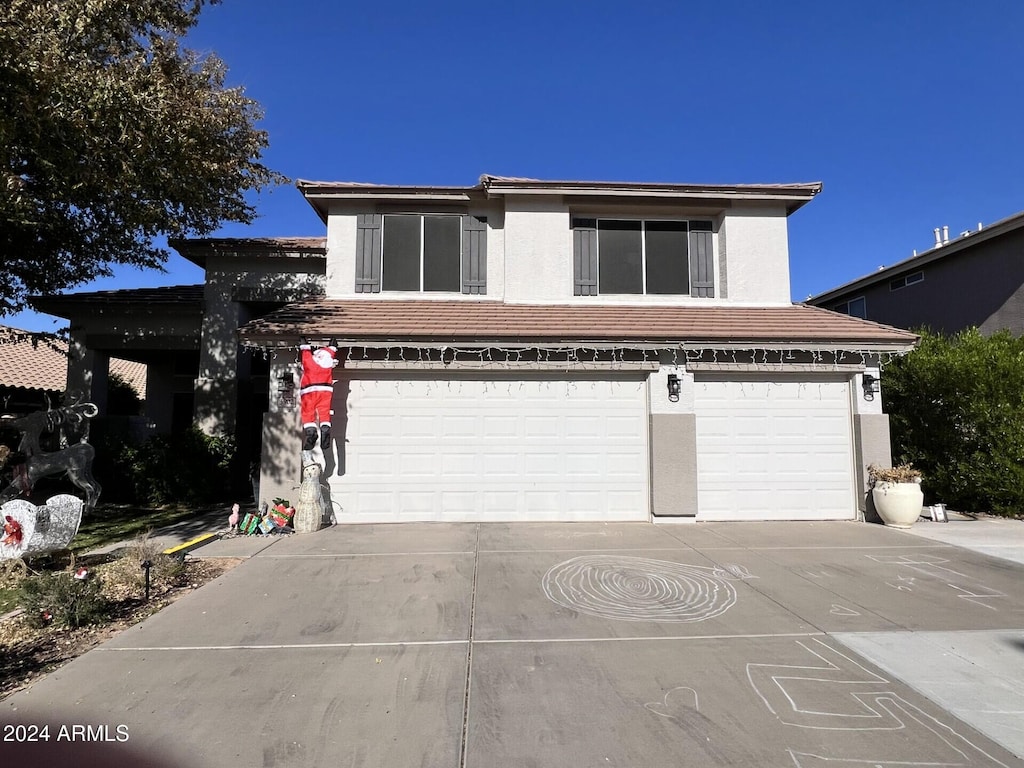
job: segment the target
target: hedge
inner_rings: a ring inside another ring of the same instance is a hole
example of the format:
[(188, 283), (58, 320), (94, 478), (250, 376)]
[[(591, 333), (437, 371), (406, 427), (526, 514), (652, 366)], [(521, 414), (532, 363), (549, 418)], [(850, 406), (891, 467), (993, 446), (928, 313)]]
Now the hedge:
[(920, 348), (887, 364), (882, 375), (882, 399), (890, 418), (894, 463), (912, 462), (922, 472), (926, 503), (944, 502), (956, 510), (1011, 515), (1024, 513), (1024, 339), (1003, 331), (985, 337), (975, 328), (949, 337), (922, 330)]

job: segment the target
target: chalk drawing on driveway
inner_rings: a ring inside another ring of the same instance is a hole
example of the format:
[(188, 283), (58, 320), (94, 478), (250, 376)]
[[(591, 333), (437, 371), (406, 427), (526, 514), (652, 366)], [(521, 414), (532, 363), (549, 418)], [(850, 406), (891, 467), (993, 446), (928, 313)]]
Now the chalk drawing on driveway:
[[(940, 556), (923, 554), (898, 555), (865, 555), (870, 559), (882, 564), (909, 570), (913, 572), (944, 584), (956, 592), (958, 597), (993, 611), (998, 611), (998, 607), (990, 603), (1006, 597), (1005, 593), (990, 588), (969, 575), (945, 566), (949, 560)], [(897, 573), (896, 583), (886, 582), (889, 586), (901, 591), (913, 591), (914, 578)], [(977, 582), (973, 585), (965, 585), (967, 582)]]
[[(843, 750), (858, 750), (862, 755), (820, 755), (820, 738), (815, 753), (792, 747), (788, 750), (797, 768), (856, 766), (884, 768), (888, 766), (1005, 766), (951, 727), (925, 712), (896, 693), (891, 681), (873, 672), (821, 639), (794, 642), (810, 655), (807, 665), (788, 665), (765, 663), (747, 663), (746, 668), (749, 683), (766, 708), (781, 724), (798, 729), (863, 733), (863, 740), (843, 740)], [(913, 752), (913, 758), (908, 760), (907, 751)]]
[[(543, 592), (554, 603), (585, 614), (623, 621), (699, 622), (721, 615), (736, 603), (737, 595), (732, 579), (722, 567), (705, 567), (651, 559), (613, 555), (597, 554), (576, 557), (553, 566), (542, 579)], [(753, 578), (749, 574), (740, 578)]]

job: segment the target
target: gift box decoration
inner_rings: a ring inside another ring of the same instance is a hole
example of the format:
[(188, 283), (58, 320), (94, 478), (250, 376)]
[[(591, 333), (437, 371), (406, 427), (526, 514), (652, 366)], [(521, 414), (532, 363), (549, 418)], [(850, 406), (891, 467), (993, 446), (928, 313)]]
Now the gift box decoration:
[(275, 508), (269, 511), (267, 516), (274, 525), (278, 527), (285, 527), (289, 525), (291, 521), (291, 515), (285, 513)]
[(261, 518), (255, 514), (250, 512), (245, 515), (239, 525), (239, 532), (246, 535), (256, 533), (259, 527)]
[(272, 505), (268, 511), (268, 515), (277, 527), (283, 527), (291, 525), (295, 510), (287, 499), (275, 498)]

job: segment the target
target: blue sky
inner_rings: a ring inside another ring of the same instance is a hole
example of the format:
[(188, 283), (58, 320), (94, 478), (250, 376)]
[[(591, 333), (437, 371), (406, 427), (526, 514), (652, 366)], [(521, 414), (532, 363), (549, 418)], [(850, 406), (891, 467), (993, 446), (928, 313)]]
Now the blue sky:
[[(293, 179), (471, 186), (482, 173), (553, 179), (648, 181), (737, 184), (823, 181), (824, 191), (789, 220), (792, 298), (799, 301), (931, 247), (934, 227), (948, 225), (952, 235), (1024, 210), (1024, 45), (1024, 4), (1014, 0), (936, 0), (660, 2), (461, 1), (344, 3), (304, 0), (228, 0), (204, 11), (189, 47), (217, 53), (229, 66), (229, 81), (263, 104), (271, 144), (264, 161)], [(255, 199), (260, 217), (252, 226), (226, 225), (217, 237), (322, 235), (325, 228), (294, 187), (285, 185)], [(201, 283), (202, 272), (175, 254), (165, 274), (129, 269), (76, 290)], [(63, 321), (24, 314), (3, 319), (20, 328), (54, 330)]]

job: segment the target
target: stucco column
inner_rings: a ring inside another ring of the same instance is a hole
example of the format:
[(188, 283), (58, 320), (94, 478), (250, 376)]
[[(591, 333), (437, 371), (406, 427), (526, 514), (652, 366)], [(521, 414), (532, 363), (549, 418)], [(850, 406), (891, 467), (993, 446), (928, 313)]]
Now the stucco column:
[(100, 416), (106, 416), (108, 396), (109, 354), (89, 348), (86, 343), (84, 334), (72, 331), (70, 340), (66, 381), (66, 393), (71, 394), (81, 394), (83, 401), (92, 402), (98, 407)]
[(891, 466), (891, 442), (888, 415), (883, 412), (881, 391), (865, 391), (865, 377), (869, 376), (877, 381), (881, 378), (877, 361), (869, 361), (865, 371), (855, 376), (853, 382), (853, 428), (856, 480), (859, 510), (871, 514), (868, 503), (869, 495), (868, 490), (867, 467), (871, 464), (882, 466)]
[(205, 291), (206, 310), (203, 318), (200, 350), (199, 373), (195, 383), (195, 405), (194, 422), (205, 434), (234, 434), (238, 388), (237, 381), (238, 347), (236, 333), (242, 321), (240, 304), (233, 300), (215, 283), (208, 282)]
[[(651, 375), (649, 381), (651, 508), (655, 517), (694, 517), (697, 513), (697, 477), (696, 422), (694, 410), (694, 376), (678, 366), (663, 366)], [(678, 399), (669, 399), (669, 376), (678, 376), (680, 388)]]
[(295, 504), (301, 477), (301, 431), (299, 427), (299, 409), (298, 388), (294, 373), (294, 364), (283, 357), (275, 357), (270, 366), (269, 408), (263, 419), (260, 465), (260, 499), (269, 502), (276, 497), (286, 498)]

